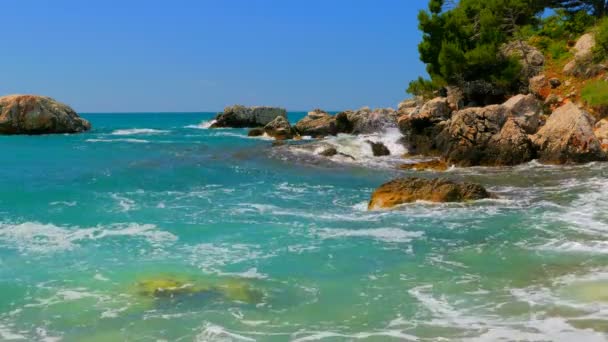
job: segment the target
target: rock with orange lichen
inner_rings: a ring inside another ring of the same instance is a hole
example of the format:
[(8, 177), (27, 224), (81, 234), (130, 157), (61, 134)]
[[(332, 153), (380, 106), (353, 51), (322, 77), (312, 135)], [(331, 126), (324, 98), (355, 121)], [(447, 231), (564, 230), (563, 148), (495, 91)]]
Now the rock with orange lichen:
[(478, 184), (470, 183), (458, 183), (444, 178), (432, 179), (412, 178), (399, 178), (384, 184), (374, 191), (368, 206), (368, 210), (389, 209), (399, 205), (419, 201), (440, 202), (464, 202), (494, 197), (484, 187)]
[(0, 97), (0, 134), (14, 135), (15, 134), (30, 134), (28, 135), (59, 133), (77, 133), (89, 130), (92, 127), (88, 121), (80, 117), (72, 108), (49, 97), (30, 95), (11, 95)]

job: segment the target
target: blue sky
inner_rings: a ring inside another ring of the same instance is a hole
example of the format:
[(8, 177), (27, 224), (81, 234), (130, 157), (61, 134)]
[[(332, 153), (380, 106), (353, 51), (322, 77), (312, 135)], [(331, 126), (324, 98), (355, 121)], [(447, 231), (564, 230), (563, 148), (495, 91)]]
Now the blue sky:
[(394, 106), (406, 96), (405, 89), (409, 81), (424, 73), (424, 67), (418, 59), (417, 45), (420, 39), (416, 18), (419, 9), (426, 7), (426, 0), (130, 0), (7, 0), (2, 3), (0, 70), (0, 94), (27, 93), (48, 95), (68, 104), (81, 112), (176, 111), (216, 111), (230, 104), (283, 106), (291, 110), (308, 110), (318, 107), (330, 110), (340, 110), (367, 105), (373, 107)]

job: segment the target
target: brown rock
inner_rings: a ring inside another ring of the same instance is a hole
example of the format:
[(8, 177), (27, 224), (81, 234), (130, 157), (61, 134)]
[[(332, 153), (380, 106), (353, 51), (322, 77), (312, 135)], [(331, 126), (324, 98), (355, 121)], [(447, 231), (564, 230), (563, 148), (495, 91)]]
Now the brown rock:
[(423, 105), (421, 109), (415, 111), (410, 114), (403, 114), (398, 120), (398, 125), (401, 132), (404, 136), (403, 141), (412, 154), (424, 154), (428, 155), (437, 153), (436, 137), (443, 129), (445, 121), (450, 117), (451, 113), (447, 98), (436, 98)]
[(285, 109), (272, 107), (247, 107), (239, 105), (226, 107), (223, 112), (218, 114), (216, 121), (210, 128), (234, 128), (257, 127), (262, 127), (273, 121), (276, 117), (281, 116), (287, 119), (287, 113)]
[(251, 137), (257, 137), (265, 135), (263, 134), (265, 133), (263, 128), (261, 128), (257, 127), (259, 128), (254, 128), (250, 130), (249, 129), (248, 136)]
[(437, 159), (433, 160), (414, 163), (403, 164), (398, 167), (403, 170), (412, 170), (421, 171), (425, 170), (440, 171), (445, 171), (449, 168), (448, 164), (441, 160)]
[(336, 148), (333, 147), (329, 147), (319, 153), (319, 155), (327, 157), (331, 157), (338, 154), (338, 152)]
[(300, 135), (305, 136), (319, 137), (320, 136), (335, 135), (338, 133), (336, 117), (331, 115), (326, 112), (319, 109), (316, 109), (308, 113), (308, 115), (296, 123), (295, 129)]
[(548, 81), (546, 76), (542, 74), (534, 77), (530, 78), (529, 83), (529, 88), (531, 92), (531, 93), (537, 96), (541, 96), (542, 90), (548, 85)]
[(288, 120), (285, 117), (279, 116), (274, 119), (274, 120), (267, 124), (264, 128), (265, 133), (274, 138), (278, 140), (283, 140), (292, 139), (294, 135), (293, 130)]
[(444, 178), (434, 179), (433, 180), (417, 178), (399, 178), (384, 184), (374, 191), (368, 206), (368, 210), (387, 209), (403, 204), (418, 201), (443, 202), (460, 202), (476, 200), (493, 197), (485, 188), (480, 185), (471, 183), (457, 183)]
[(365, 141), (371, 146), (373, 154), (376, 157), (382, 156), (386, 156), (390, 155), (390, 151), (383, 143), (379, 142), (374, 142), (369, 140)]
[(595, 120), (590, 114), (570, 102), (556, 110), (549, 117), (546, 123), (532, 139), (538, 150), (539, 158), (542, 162), (559, 164), (568, 163), (579, 163), (595, 161), (606, 160), (606, 154), (602, 151), (599, 140), (594, 133), (594, 128)]
[(520, 127), (525, 130), (526, 133), (531, 134), (535, 133), (538, 130), (540, 122), (540, 116), (542, 109), (540, 102), (532, 94), (526, 95), (521, 94), (512, 97), (503, 104), (506, 109), (510, 111), (509, 115), (514, 118)]
[(29, 95), (10, 95), (8, 96), (0, 97), (0, 134), (27, 134), (32, 135), (41, 134), (64, 133), (77, 133), (89, 130), (92, 127), (88, 121), (79, 117), (77, 113), (67, 105), (60, 103), (49, 97)]

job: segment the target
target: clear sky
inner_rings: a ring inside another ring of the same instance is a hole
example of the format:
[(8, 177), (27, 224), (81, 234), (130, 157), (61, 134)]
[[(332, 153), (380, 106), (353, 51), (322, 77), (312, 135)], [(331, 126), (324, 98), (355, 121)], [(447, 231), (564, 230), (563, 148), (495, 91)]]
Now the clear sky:
[(230, 104), (283, 106), (291, 110), (308, 110), (318, 107), (329, 110), (340, 110), (367, 105), (371, 107), (394, 107), (406, 96), (405, 90), (409, 81), (424, 73), (424, 67), (418, 58), (417, 45), (420, 39), (416, 18), (419, 9), (426, 7), (427, 0), (115, 0), (3, 0), (1, 12), (0, 94), (25, 93), (48, 95), (68, 104), (80, 112), (179, 111), (217, 111)]

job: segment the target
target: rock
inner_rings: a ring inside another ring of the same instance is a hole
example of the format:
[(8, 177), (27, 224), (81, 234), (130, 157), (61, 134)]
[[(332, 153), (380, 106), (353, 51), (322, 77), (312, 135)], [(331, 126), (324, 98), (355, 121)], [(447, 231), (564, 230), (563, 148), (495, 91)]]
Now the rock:
[(331, 157), (338, 154), (338, 152), (336, 148), (332, 147), (328, 147), (319, 153), (319, 155), (327, 157)]
[(320, 137), (330, 135), (335, 135), (338, 133), (336, 117), (331, 115), (326, 112), (319, 109), (316, 109), (308, 113), (308, 115), (296, 123), (295, 129), (300, 135), (305, 136)]
[(553, 89), (557, 88), (561, 85), (561, 81), (557, 78), (551, 78), (549, 81), (549, 83)]
[(603, 119), (598, 122), (597, 123), (594, 128), (594, 133), (600, 143), (602, 149), (606, 152), (608, 152), (608, 119)]
[(397, 113), (394, 109), (386, 108), (371, 110), (368, 106), (355, 111), (350, 111), (346, 112), (348, 122), (351, 129), (350, 131), (344, 133), (359, 134), (367, 134), (384, 131), (387, 128), (396, 125), (397, 117)]
[(414, 108), (418, 106), (418, 101), (415, 99), (407, 99), (399, 103), (398, 107), (398, 111), (400, 111), (411, 108)]
[(546, 123), (532, 139), (539, 153), (540, 162), (561, 164), (566, 163), (579, 163), (595, 161), (606, 160), (606, 154), (602, 151), (599, 140), (594, 133), (594, 126), (595, 120), (590, 114), (570, 102), (554, 111), (548, 119)]
[(493, 157), (488, 159), (493, 160), (492, 164), (499, 165), (517, 165), (535, 159), (536, 155), (536, 150), (526, 131), (520, 126), (516, 118), (509, 117), (499, 133), (494, 135), (488, 143), (486, 153)]
[(550, 106), (552, 106), (560, 103), (561, 101), (558, 95), (554, 94), (550, 94), (545, 100), (545, 105)]
[(266, 134), (278, 140), (283, 140), (292, 139), (294, 135), (293, 130), (288, 120), (284, 117), (278, 116), (264, 127), (264, 130)]
[(588, 33), (581, 36), (576, 43), (574, 47), (575, 53), (575, 59), (579, 61), (590, 60), (593, 56), (593, 50), (596, 44), (594, 34), (592, 33)]
[(27, 134), (31, 135), (42, 134), (65, 133), (78, 133), (90, 130), (91, 126), (88, 121), (80, 117), (72, 108), (49, 97), (29, 95), (10, 95), (8, 96), (0, 97), (0, 134)]
[(254, 128), (249, 131), (248, 134), (249, 137), (256, 137), (263, 136), (265, 132), (264, 129), (265, 128), (261, 128), (257, 127), (258, 128)]
[(442, 178), (432, 180), (417, 178), (399, 178), (384, 184), (374, 191), (368, 206), (368, 210), (385, 209), (394, 207), (401, 204), (419, 201), (442, 202), (460, 202), (476, 200), (493, 197), (485, 188), (480, 185), (471, 183), (458, 183)]
[(382, 156), (386, 156), (390, 155), (390, 151), (383, 143), (379, 142), (374, 142), (369, 140), (365, 141), (371, 146), (373, 154), (376, 157)]
[(280, 116), (287, 118), (287, 113), (285, 109), (272, 107), (247, 107), (239, 105), (226, 107), (223, 112), (218, 114), (216, 121), (210, 128), (233, 128), (256, 127), (265, 126), (276, 118)]
[(540, 50), (525, 42), (521, 41), (512, 41), (502, 46), (500, 50), (503, 56), (509, 58), (516, 57), (520, 62), (523, 67), (523, 73), (529, 78), (538, 74), (542, 69), (545, 63), (545, 59), (543, 54)]
[(411, 114), (404, 114), (398, 120), (398, 125), (401, 132), (404, 136), (403, 141), (406, 145), (409, 151), (413, 154), (432, 154), (436, 152), (435, 138), (443, 129), (443, 122), (449, 118), (451, 114), (447, 98), (436, 98), (423, 105), (421, 109)]
[(462, 109), (464, 106), (464, 92), (459, 87), (453, 86), (446, 87), (447, 101), (450, 111), (456, 111)]
[(542, 107), (539, 101), (535, 97), (534, 95), (524, 95), (520, 94), (512, 97), (503, 104), (506, 109), (510, 111), (510, 115), (513, 116), (518, 124), (526, 133), (531, 134), (535, 133), (538, 129), (540, 121), (540, 115), (542, 111)]
[(530, 78), (529, 83), (529, 88), (531, 93), (537, 96), (542, 96), (541, 92), (548, 84), (547, 78), (545, 75), (541, 74), (534, 77)]
[(425, 170), (440, 171), (445, 171), (449, 168), (448, 164), (443, 161), (439, 159), (435, 159), (435, 160), (419, 162), (415, 163), (403, 164), (399, 166), (400, 169), (405, 170), (412, 170), (421, 171)]

